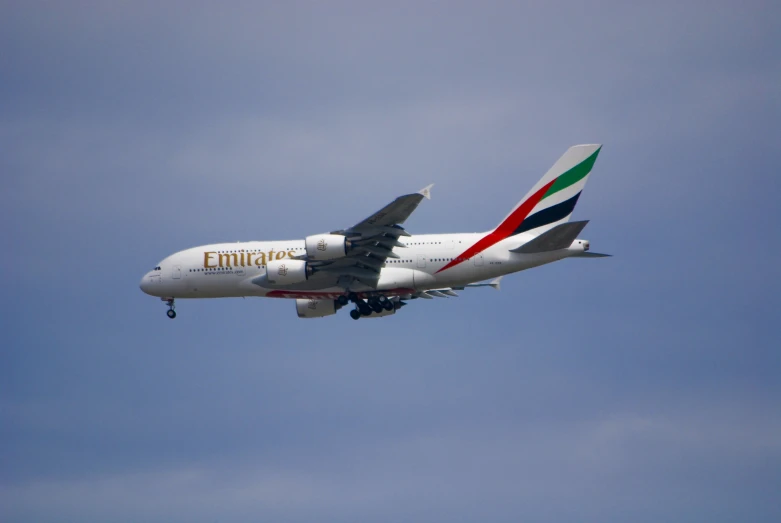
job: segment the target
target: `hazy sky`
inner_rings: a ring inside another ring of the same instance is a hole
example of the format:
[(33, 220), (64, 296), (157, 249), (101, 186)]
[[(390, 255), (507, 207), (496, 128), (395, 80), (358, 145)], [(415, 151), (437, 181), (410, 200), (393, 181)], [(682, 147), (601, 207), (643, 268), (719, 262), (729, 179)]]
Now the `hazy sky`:
[[(0, 261), (0, 520), (4, 522), (254, 522), (781, 521), (781, 304), (781, 182), (778, 175), (781, 110), (781, 10), (777, 2), (532, 3), (504, 2), (2, 2), (0, 6), (0, 208), (4, 253)], [(432, 195), (405, 225), (415, 233), (484, 231), (495, 226), (568, 146), (596, 141), (605, 145), (573, 217), (592, 221), (583, 234), (607, 260), (568, 260), (505, 278), (501, 292), (476, 288), (456, 298), (415, 302), (393, 317), (355, 322), (344, 313), (320, 320), (298, 320), (291, 301), (251, 299), (180, 301), (176, 321), (165, 318), (165, 305), (138, 290), (140, 277), (174, 250), (217, 241), (296, 238), (353, 225), (397, 196), (436, 182)]]

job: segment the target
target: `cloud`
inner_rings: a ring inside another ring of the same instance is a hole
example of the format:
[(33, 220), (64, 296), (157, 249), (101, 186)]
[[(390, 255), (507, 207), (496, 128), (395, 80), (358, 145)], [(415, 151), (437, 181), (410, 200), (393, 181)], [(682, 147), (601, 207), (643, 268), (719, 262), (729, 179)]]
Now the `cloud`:
[[(742, 504), (730, 491), (738, 480), (709, 475), (726, 471), (741, 478), (769, 456), (778, 464), (781, 454), (777, 438), (756, 445), (762, 422), (755, 419), (749, 425), (731, 426), (735, 412), (692, 421), (690, 417), (669, 418), (620, 414), (563, 424), (559, 421), (526, 423), (517, 421), (505, 427), (458, 424), (399, 438), (385, 438), (368, 445), (349, 442), (313, 460), (288, 458), (283, 466), (278, 460), (257, 457), (241, 458), (241, 462), (196, 463), (188, 466), (64, 481), (39, 481), (2, 488), (3, 505), (8, 515), (27, 513), (41, 499), (46, 499), (48, 507), (65, 518), (88, 514), (97, 519), (120, 514), (138, 522), (172, 518), (203, 522), (217, 517), (240, 521), (250, 518), (298, 518), (325, 517), (342, 521), (355, 521), (392, 511), (418, 521), (423, 513), (442, 520), (485, 514), (503, 521), (525, 511), (547, 509), (546, 520), (578, 514), (590, 520), (606, 514), (634, 514), (644, 519), (682, 510), (688, 502), (707, 504), (713, 491), (721, 491), (729, 513)], [(700, 488), (686, 503), (675, 499), (675, 491), (689, 488), (694, 477)], [(663, 505), (642, 501), (649, 487), (666, 499)], [(614, 500), (610, 509), (592, 499), (609, 493)], [(760, 500), (770, 492), (762, 487), (751, 496)], [(778, 424), (771, 430), (778, 435)]]

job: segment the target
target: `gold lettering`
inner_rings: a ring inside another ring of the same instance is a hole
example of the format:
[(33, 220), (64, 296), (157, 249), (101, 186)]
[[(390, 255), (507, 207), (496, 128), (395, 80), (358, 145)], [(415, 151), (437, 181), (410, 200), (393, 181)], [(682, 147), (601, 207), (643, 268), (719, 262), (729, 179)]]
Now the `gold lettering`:
[(266, 265), (266, 255), (264, 252), (260, 252), (258, 256), (255, 260), (255, 265), (259, 265), (264, 266)]
[(228, 266), (226, 267), (238, 266), (238, 257), (236, 253), (232, 253), (228, 254), (219, 254), (219, 267)]
[(269, 261), (274, 260), (274, 251), (272, 248), (268, 253), (268, 257)]
[(276, 259), (279, 260), (284, 258), (286, 254), (284, 251), (281, 251), (276, 254)]
[(217, 253), (209, 250), (208, 252), (204, 252), (204, 263), (203, 267), (206, 268), (212, 268), (217, 266), (215, 265), (211, 265), (209, 264), (211, 256), (212, 255)]
[(292, 259), (295, 258), (295, 251), (291, 251), (293, 250), (287, 252), (287, 256)]

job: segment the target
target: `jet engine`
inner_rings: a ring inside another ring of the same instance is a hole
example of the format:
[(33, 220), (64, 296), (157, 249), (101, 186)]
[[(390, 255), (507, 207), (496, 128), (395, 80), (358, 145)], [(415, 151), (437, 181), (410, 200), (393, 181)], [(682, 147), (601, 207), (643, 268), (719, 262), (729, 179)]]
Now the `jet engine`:
[(337, 310), (337, 305), (334, 300), (326, 299), (296, 299), (296, 311), (299, 318), (314, 318), (327, 316), (335, 314)]
[(312, 260), (325, 261), (344, 257), (351, 247), (350, 241), (345, 236), (330, 234), (322, 234), (305, 237), (305, 247), (307, 256)]
[(266, 266), (266, 275), (269, 283), (280, 286), (300, 283), (306, 281), (314, 272), (313, 268), (308, 265), (306, 261), (301, 260), (284, 259), (269, 261)]

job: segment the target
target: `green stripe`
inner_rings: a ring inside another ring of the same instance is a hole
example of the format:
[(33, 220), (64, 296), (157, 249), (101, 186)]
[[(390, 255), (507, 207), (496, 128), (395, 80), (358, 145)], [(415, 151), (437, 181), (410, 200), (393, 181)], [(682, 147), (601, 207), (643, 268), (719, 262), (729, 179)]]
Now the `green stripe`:
[(554, 183), (542, 198), (544, 199), (574, 184), (584, 178), (591, 171), (594, 164), (601, 149), (601, 147), (585, 160), (568, 171), (559, 176)]

